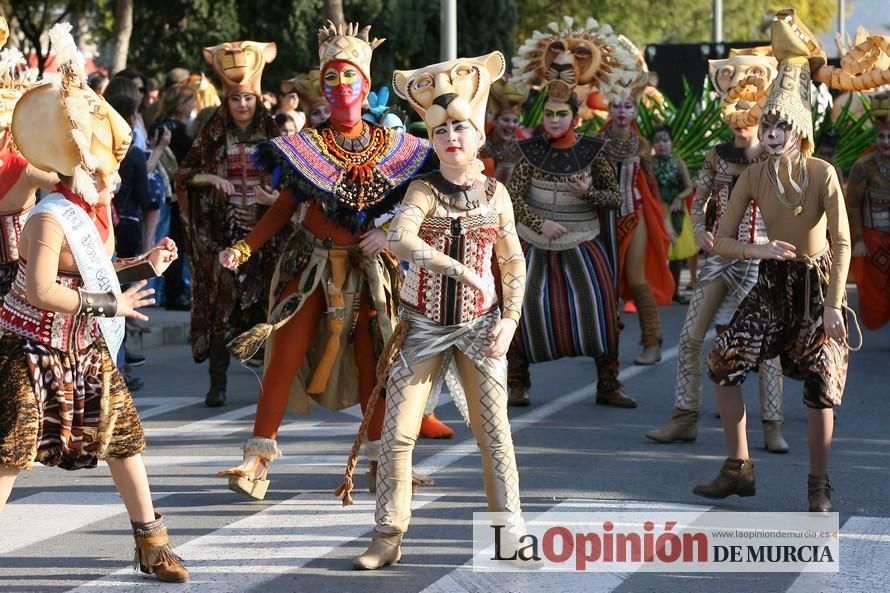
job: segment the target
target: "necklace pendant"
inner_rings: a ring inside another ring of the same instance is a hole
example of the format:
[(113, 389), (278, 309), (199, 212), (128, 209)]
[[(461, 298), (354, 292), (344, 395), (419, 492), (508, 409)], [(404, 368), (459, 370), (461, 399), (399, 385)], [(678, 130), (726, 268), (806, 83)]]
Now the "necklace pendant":
[(801, 215), (803, 211), (803, 207), (799, 205), (798, 206), (794, 208), (793, 212), (795, 216), (799, 216)]

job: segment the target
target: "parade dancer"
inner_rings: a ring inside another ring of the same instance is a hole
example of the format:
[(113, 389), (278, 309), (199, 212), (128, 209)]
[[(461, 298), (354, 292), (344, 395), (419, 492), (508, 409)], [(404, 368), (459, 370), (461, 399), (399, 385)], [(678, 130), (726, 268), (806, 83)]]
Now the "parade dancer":
[(890, 252), (890, 93), (871, 97), (871, 111), (874, 117), (877, 136), (875, 150), (859, 159), (851, 169), (847, 183), (846, 199), (853, 245), (851, 268), (858, 288), (858, 299), (863, 325), (872, 330), (880, 329), (890, 321), (890, 269), (886, 255)]
[[(518, 476), (507, 409), (505, 354), (520, 319), (524, 287), (525, 265), (515, 227), (510, 197), (502, 184), (481, 174), (483, 166), (476, 156), (485, 139), (485, 110), (489, 84), (504, 74), (505, 60), (499, 51), (486, 56), (451, 61), (408, 72), (396, 70), (393, 87), (425, 121), (441, 170), (412, 182), (390, 228), (387, 241), (392, 252), (409, 262), (408, 276), (400, 293), (402, 308), (399, 326), (389, 347), (387, 361), (392, 363), (386, 384), (386, 411), (377, 488), (376, 528), (369, 548), (353, 561), (356, 569), (374, 570), (401, 560), (401, 541), (409, 526), (412, 488), (412, 455), (426, 401), (439, 376), (444, 373), (454, 399), (472, 429), (482, 457), (484, 486), (490, 512), (505, 512), (521, 522)], [(494, 252), (500, 268), (503, 299), (498, 303), (491, 266)], [(348, 489), (339, 493), (348, 498)]]
[[(812, 512), (831, 512), (831, 484), (827, 473), (833, 426), (833, 408), (841, 404), (847, 369), (848, 354), (845, 285), (850, 257), (849, 227), (842, 189), (832, 164), (812, 157), (814, 139), (811, 106), (811, 75), (825, 65), (825, 56), (812, 33), (790, 9), (779, 11), (771, 24), (772, 50), (779, 63), (778, 75), (769, 92), (761, 119), (760, 132), (769, 160), (749, 166), (738, 179), (714, 240), (714, 252), (737, 259), (761, 259), (757, 283), (745, 297), (728, 328), (718, 336), (708, 357), (708, 374), (715, 383), (728, 456), (715, 480), (695, 487), (693, 493), (710, 498), (724, 498), (730, 495), (751, 496), (756, 492), (753, 465), (747, 448), (746, 416), (740, 387), (748, 373), (766, 360), (779, 355), (785, 375), (803, 381), (803, 398), (808, 410), (809, 474), (807, 483), (808, 509)], [(757, 205), (766, 226), (769, 243), (751, 244), (737, 240), (739, 230), (751, 201)]]
[[(57, 175), (42, 171), (31, 165), (19, 154), (12, 141), (11, 126), (14, 108), (18, 99), (34, 82), (31, 71), (21, 69), (25, 64), (24, 56), (16, 49), (5, 49), (0, 54), (0, 302), (9, 291), (17, 274), (19, 255), (18, 243), (26, 217), (36, 203), (36, 189), (51, 191), (59, 181)], [(0, 48), (4, 45), (8, 36), (8, 27), (4, 18), (0, 17)]]
[[(765, 47), (752, 50), (731, 50), (729, 59), (710, 61), (709, 72), (714, 87), (723, 100), (724, 117), (733, 132), (734, 140), (717, 146), (708, 153), (697, 180), (691, 214), (697, 243), (707, 254), (699, 280), (693, 292), (680, 334), (674, 407), (671, 419), (665, 426), (648, 432), (646, 437), (661, 443), (694, 441), (697, 437), (698, 423), (702, 402), (702, 348), (706, 333), (713, 320), (719, 332), (725, 329), (741, 302), (758, 280), (758, 261), (729, 258), (713, 252), (714, 234), (728, 206), (729, 196), (739, 175), (752, 164), (764, 161), (768, 157), (758, 136), (757, 122), (770, 85), (775, 77), (777, 63)], [(780, 361), (774, 358), (763, 361), (759, 368), (759, 396), (765, 448), (773, 453), (787, 453), (788, 445), (781, 433), (783, 418), (783, 382)], [(768, 242), (763, 218), (753, 202), (747, 210), (737, 236), (738, 240), (750, 244)]]
[[(255, 498), (263, 498), (268, 487), (267, 474), (271, 461), (281, 454), (275, 437), (287, 408), (308, 415), (312, 401), (335, 411), (360, 403), (364, 409), (375, 383), (377, 347), (388, 339), (395, 325), (396, 298), (402, 275), (398, 261), (384, 251), (387, 237), (382, 229), (373, 227), (375, 218), (391, 211), (400, 201), (409, 180), (422, 169), (429, 152), (429, 144), (414, 137), (362, 121), (360, 109), (370, 90), (370, 63), (373, 51), (383, 40), (369, 38), (369, 28), (328, 24), (319, 31), (320, 85), (332, 112), (327, 124), (306, 128), (296, 135), (277, 138), (259, 147), (259, 160), (283, 187), (277, 200), (250, 234), (219, 254), (219, 262), (228, 269), (238, 269), (296, 214), (302, 223), (284, 246), (271, 286), (272, 309), (266, 321), (233, 340), (232, 351), (241, 361), (250, 358), (267, 339), (266, 363), (252, 437), (245, 443), (243, 463), (219, 473), (229, 479), (229, 488)], [(371, 424), (367, 453), (370, 463), (369, 483), (374, 485), (383, 412), (380, 405)]]
[[(529, 406), (529, 364), (577, 356), (594, 357), (598, 371), (596, 404), (633, 408), (637, 402), (620, 391), (618, 353), (619, 325), (617, 307), (615, 259), (613, 242), (615, 210), (622, 204), (614, 173), (603, 153), (603, 140), (573, 132), (579, 120), (575, 81), (593, 84), (603, 93), (621, 94), (623, 78), (634, 73), (635, 64), (606, 26), (593, 22), (580, 29), (570, 25), (555, 33), (537, 34), (523, 45), (514, 63), (525, 81), (544, 81), (547, 99), (543, 107), (544, 135), (518, 142), (522, 157), (514, 170), (509, 185), (527, 264), (528, 288), (519, 329), (508, 353), (510, 405)], [(599, 58), (593, 64), (580, 61), (581, 49)]]
[(496, 177), (501, 183), (507, 184), (514, 169), (522, 155), (518, 145), (518, 140), (527, 138), (528, 134), (519, 126), (522, 107), (528, 95), (528, 89), (525, 85), (512, 83), (502, 78), (491, 86), (487, 115), (491, 129), (485, 144), (480, 152), (480, 159), (486, 166), (485, 174)]
[[(166, 238), (143, 257), (113, 262), (114, 238), (111, 222), (111, 192), (120, 179), (117, 170), (131, 143), (130, 125), (86, 85), (83, 56), (78, 52), (67, 23), (55, 25), (49, 32), (59, 75), (51, 81), (37, 84), (19, 99), (12, 124), (13, 139), (24, 157), (36, 168), (58, 174), (62, 182), (32, 210), (21, 234), (18, 274), (0, 309), (0, 471), (0, 510), (8, 498), (17, 474), (37, 462), (70, 470), (95, 467), (100, 459), (105, 460), (128, 513), (136, 544), (135, 564), (142, 572), (156, 574), (161, 582), (186, 582), (190, 575), (170, 548), (164, 518), (155, 512), (141, 454), (145, 447), (143, 428), (131, 396), (115, 362), (124, 334), (124, 316), (147, 320), (137, 309), (155, 303), (142, 279), (163, 272), (177, 256), (175, 243)], [(119, 282), (135, 282), (132, 287), (121, 293)]]
[(259, 143), (279, 135), (278, 127), (262, 103), (260, 83), (264, 65), (274, 59), (277, 51), (274, 43), (239, 41), (206, 48), (203, 54), (225, 86), (224, 101), (202, 128), (175, 176), (180, 211), (186, 231), (195, 290), (192, 299), (190, 337), (195, 362), (208, 361), (210, 384), (204, 403), (210, 407), (223, 406), (226, 400), (227, 374), (230, 358), (226, 345), (233, 337), (265, 320), (268, 305), (269, 283), (285, 240), (284, 234), (278, 235), (235, 273), (220, 272), (217, 261), (219, 249), (244, 239), (277, 197), (264, 178), (264, 172), (253, 161)]
[[(640, 322), (642, 352), (633, 361), (639, 365), (650, 365), (661, 361), (662, 330), (657, 306), (671, 304), (675, 286), (667, 262), (667, 253), (670, 240), (658, 194), (658, 187), (654, 178), (648, 142), (640, 134), (635, 123), (638, 101), (650, 77), (644, 69), (640, 69), (640, 75), (632, 82), (631, 97), (604, 95), (609, 103), (609, 118), (600, 135), (607, 141), (603, 152), (615, 170), (622, 199), (617, 222), (619, 295), (626, 301), (633, 300)], [(624, 39), (631, 51), (637, 50)]]

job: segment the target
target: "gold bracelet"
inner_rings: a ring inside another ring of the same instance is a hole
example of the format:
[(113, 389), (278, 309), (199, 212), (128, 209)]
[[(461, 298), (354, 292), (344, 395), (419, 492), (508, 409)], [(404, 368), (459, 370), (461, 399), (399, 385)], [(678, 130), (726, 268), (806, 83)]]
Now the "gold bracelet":
[(518, 327), (521, 316), (521, 312), (513, 310), (505, 310), (502, 316), (504, 318), (513, 320)]
[(392, 219), (390, 219), (385, 222), (378, 228), (382, 229), (388, 236), (391, 227)]
[(236, 252), (236, 256), (238, 257), (238, 264), (241, 265), (248, 261), (252, 253), (250, 246), (243, 240), (239, 240), (233, 245), (228, 248), (230, 250)]

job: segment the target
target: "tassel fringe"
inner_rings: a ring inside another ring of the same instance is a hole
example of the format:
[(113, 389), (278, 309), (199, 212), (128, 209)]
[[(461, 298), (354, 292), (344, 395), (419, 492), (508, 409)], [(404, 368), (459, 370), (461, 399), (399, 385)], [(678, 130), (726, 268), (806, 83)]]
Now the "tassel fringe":
[(257, 437), (247, 439), (243, 447), (243, 451), (245, 455), (253, 455), (264, 459), (271, 460), (281, 457), (283, 453), (278, 446), (276, 441), (272, 439)]

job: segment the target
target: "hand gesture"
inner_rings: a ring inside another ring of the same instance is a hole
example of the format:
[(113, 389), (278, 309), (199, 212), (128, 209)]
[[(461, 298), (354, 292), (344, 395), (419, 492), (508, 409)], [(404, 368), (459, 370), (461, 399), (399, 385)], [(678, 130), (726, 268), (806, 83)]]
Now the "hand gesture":
[(788, 260), (793, 259), (796, 255), (796, 247), (792, 244), (777, 240), (773, 240), (768, 243), (760, 245), (753, 245), (747, 248), (749, 258), (765, 259)]
[(545, 220), (542, 225), (542, 234), (551, 241), (559, 239), (566, 235), (568, 231), (563, 225), (551, 220)]
[(847, 337), (847, 329), (840, 310), (826, 305), (823, 309), (823, 328), (826, 336), (839, 342), (846, 345)]
[(511, 318), (502, 318), (493, 329), (490, 335), (491, 342), (485, 356), (491, 358), (498, 358), (506, 354), (515, 332), (517, 328), (517, 322)]
[(205, 177), (207, 183), (217, 190), (227, 195), (235, 194), (235, 187), (231, 182), (216, 175), (208, 174)]
[(568, 190), (574, 197), (579, 198), (587, 192), (591, 184), (591, 178), (588, 172), (584, 171), (575, 178), (568, 182)]
[(137, 311), (137, 309), (155, 304), (155, 298), (150, 298), (155, 292), (153, 288), (143, 288), (147, 285), (145, 280), (140, 280), (125, 291), (117, 295), (117, 311), (116, 316), (122, 316), (147, 321), (148, 317)]
[(169, 146), (172, 137), (171, 130), (165, 126), (163, 128), (156, 130), (151, 140), (150, 145), (151, 149), (163, 149)]
[(280, 194), (279, 190), (275, 190), (265, 185), (259, 185), (254, 188), (256, 202), (265, 206), (271, 206), (276, 202)]
[(708, 253), (712, 252), (714, 244), (714, 237), (711, 232), (705, 231), (699, 231), (695, 233), (695, 240), (698, 247)]
[(381, 228), (375, 228), (361, 235), (361, 239), (359, 245), (362, 250), (363, 254), (370, 257), (374, 257), (383, 251), (387, 245), (386, 233)]
[(239, 266), (239, 256), (231, 249), (228, 248), (221, 251), (218, 256), (219, 263), (224, 268), (235, 272)]
[(158, 275), (163, 274), (168, 268), (178, 257), (178, 249), (174, 241), (168, 237), (163, 237), (157, 244), (147, 255), (147, 259), (151, 264)]
[(683, 207), (683, 200), (679, 198), (677, 198), (672, 201), (671, 208), (670, 208), (672, 212), (678, 212), (682, 211)]

